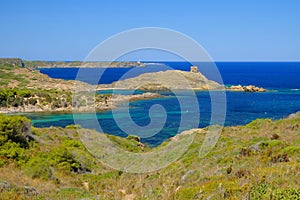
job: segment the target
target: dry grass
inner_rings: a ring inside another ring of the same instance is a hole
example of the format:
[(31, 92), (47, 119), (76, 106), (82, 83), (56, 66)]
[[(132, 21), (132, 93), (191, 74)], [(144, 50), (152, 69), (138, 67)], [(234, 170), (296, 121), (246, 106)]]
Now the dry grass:
[[(299, 188), (300, 166), (299, 152), (300, 130), (300, 114), (295, 117), (276, 121), (264, 119), (255, 121), (245, 126), (231, 127), (225, 127), (216, 146), (203, 160), (198, 157), (198, 151), (203, 141), (205, 133), (201, 132), (197, 133), (193, 143), (185, 154), (177, 161), (158, 171), (141, 174), (132, 174), (114, 170), (105, 166), (96, 160), (91, 173), (82, 174), (68, 173), (59, 170), (55, 171), (55, 175), (59, 180), (59, 184), (52, 180), (31, 179), (22, 172), (22, 168), (11, 165), (0, 168), (0, 180), (7, 181), (16, 187), (33, 186), (41, 193), (37, 198), (44, 198), (59, 199), (64, 198), (71, 199), (86, 198), (119, 199), (194, 199), (208, 198), (215, 199), (243, 199), (253, 190), (258, 191), (262, 184), (266, 184), (273, 188), (267, 191), (277, 191), (274, 189), (295, 188)], [(51, 129), (34, 129), (43, 143), (37, 151), (46, 152), (51, 151), (52, 147), (59, 145), (67, 138), (79, 139), (74, 129), (49, 128)], [(137, 143), (109, 135), (110, 139), (117, 142), (122, 148), (122, 144), (131, 145), (137, 145)], [(271, 162), (276, 158), (286, 154), (289, 159), (284, 162)], [(140, 151), (138, 146), (126, 149), (134, 151)], [(82, 183), (88, 184), (88, 190)], [(275, 132), (279, 137), (273, 138)]]

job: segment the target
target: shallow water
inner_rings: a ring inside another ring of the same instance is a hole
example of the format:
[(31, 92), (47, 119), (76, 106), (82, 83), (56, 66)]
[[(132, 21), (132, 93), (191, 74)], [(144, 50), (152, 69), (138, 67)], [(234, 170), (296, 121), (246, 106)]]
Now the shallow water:
[[(171, 93), (164, 93), (168, 97), (146, 100), (142, 100), (131, 102), (129, 111), (132, 119), (138, 126), (146, 126), (150, 123), (149, 110), (151, 106), (159, 104), (166, 110), (166, 121), (163, 127), (158, 133), (151, 137), (143, 138), (142, 141), (152, 146), (156, 146), (168, 138), (177, 134), (177, 132), (197, 127), (204, 127), (210, 125), (211, 113), (211, 101), (209, 92), (205, 91), (198, 91), (196, 94), (199, 104), (199, 108), (200, 112), (195, 111), (194, 105), (187, 104), (181, 107), (177, 98), (190, 98), (187, 96), (175, 96)], [(242, 125), (248, 123), (257, 118), (265, 118), (278, 119), (286, 117), (290, 114), (300, 110), (300, 91), (283, 90), (274, 92), (260, 93), (226, 92), (227, 101), (226, 104), (226, 114), (225, 125)], [(130, 134), (143, 134), (136, 131), (139, 129), (133, 129), (126, 117), (126, 109), (119, 107), (114, 115), (112, 111), (101, 112), (96, 114), (97, 119), (103, 131), (110, 134), (126, 137), (129, 129)], [(29, 113), (25, 115), (33, 121), (34, 126), (39, 127), (59, 126), (64, 127), (71, 124), (74, 124), (73, 113), (63, 113), (59, 114), (47, 113)], [(76, 114), (76, 123), (86, 128), (95, 128), (100, 131), (98, 127), (93, 124), (93, 119), (96, 115), (89, 113)], [(164, 120), (163, 113), (159, 112), (151, 116), (152, 120)], [(150, 135), (157, 130), (153, 130), (154, 126), (147, 129), (141, 129), (140, 132)], [(181, 120), (184, 115), (189, 115), (190, 123), (185, 123), (184, 126), (180, 125)], [(199, 124), (194, 124), (196, 120), (192, 120), (193, 116), (196, 119), (198, 115), (200, 120)], [(121, 130), (120, 127), (125, 127), (125, 131)], [(119, 126), (115, 123), (119, 121)]]

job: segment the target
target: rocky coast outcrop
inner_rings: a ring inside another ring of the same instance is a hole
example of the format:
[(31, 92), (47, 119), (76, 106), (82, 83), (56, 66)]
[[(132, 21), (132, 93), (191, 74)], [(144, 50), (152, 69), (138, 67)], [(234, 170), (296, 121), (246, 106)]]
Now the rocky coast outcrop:
[(0, 106), (0, 113), (9, 113), (32, 112), (83, 112), (102, 111), (114, 109), (119, 105), (123, 103), (137, 100), (141, 100), (161, 97), (161, 95), (154, 93), (146, 92), (148, 93), (129, 95), (107, 95), (95, 94), (97, 95), (89, 94), (79, 94), (80, 96), (71, 102), (70, 96), (62, 94), (57, 96), (50, 100), (40, 96), (36, 96), (25, 98), (13, 97), (18, 99), (19, 104), (11, 103), (13, 104), (7, 104), (4, 106)]
[(230, 91), (245, 92), (266, 92), (267, 90), (261, 87), (259, 87), (252, 85), (245, 86), (239, 85), (235, 85), (225, 88)]

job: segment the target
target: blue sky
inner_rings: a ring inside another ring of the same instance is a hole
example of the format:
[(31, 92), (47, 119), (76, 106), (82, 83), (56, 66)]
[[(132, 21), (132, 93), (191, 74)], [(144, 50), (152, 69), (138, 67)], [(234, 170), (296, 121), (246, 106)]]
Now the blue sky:
[(300, 60), (300, 0), (209, 0), (205, 1), (199, 0), (171, 0), (143, 0), (93, 0), (57, 0), (45, 1), (29, 0), (23, 1), (7, 0), (0, 3), (0, 57), (19, 57), (29, 60), (83, 60), (96, 45), (114, 34), (134, 28), (145, 27), (159, 27), (173, 29), (191, 37), (204, 47), (214, 60), (241, 61), (291, 61)]

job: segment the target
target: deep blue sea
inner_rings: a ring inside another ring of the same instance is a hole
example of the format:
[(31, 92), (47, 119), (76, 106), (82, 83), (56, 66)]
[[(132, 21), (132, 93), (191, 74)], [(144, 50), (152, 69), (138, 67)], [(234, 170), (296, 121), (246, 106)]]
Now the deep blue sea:
[[(250, 84), (269, 89), (269, 92), (261, 93), (226, 92), (226, 114), (225, 125), (243, 125), (257, 118), (265, 118), (278, 119), (286, 117), (290, 114), (300, 110), (300, 62), (217, 62), (217, 67), (220, 72), (224, 84), (229, 85), (248, 85)], [(167, 114), (165, 123), (163, 127), (156, 135), (146, 138), (142, 138), (142, 142), (144, 142), (151, 146), (156, 146), (168, 138), (174, 136), (179, 131), (197, 127), (204, 127), (210, 124), (211, 114), (211, 97), (209, 92), (205, 91), (198, 91), (196, 94), (199, 104), (200, 116), (200, 122), (196, 124), (191, 120), (191, 123), (186, 123), (185, 126), (178, 129), (182, 115), (191, 114), (190, 105), (185, 105), (183, 110), (178, 101), (178, 95), (175, 97), (173, 93), (163, 93), (168, 97), (162, 98), (136, 101), (130, 103), (130, 116), (135, 123), (140, 126), (147, 126), (151, 121), (149, 115), (149, 110), (151, 106), (158, 104), (164, 107)], [(83, 81), (94, 84), (99, 83), (109, 83), (119, 80), (125, 73), (129, 72), (134, 68), (114, 68), (110, 69), (84, 69), (80, 77), (77, 78)], [(97, 113), (97, 118), (103, 131), (110, 134), (126, 137), (128, 132), (124, 132), (116, 123), (116, 119), (121, 123), (121, 127), (125, 127), (128, 122), (124, 116), (126, 116), (126, 112), (119, 108), (119, 112), (113, 116), (111, 111)], [(57, 114), (37, 113), (28, 113), (27, 116), (32, 119), (33, 123), (36, 127), (65, 126), (74, 123), (73, 114), (55, 113)], [(190, 63), (182, 62), (166, 62), (155, 65), (150, 64), (145, 67), (135, 69), (127, 78), (139, 75), (141, 73), (165, 70), (161, 64), (166, 65), (174, 69), (189, 71)], [(78, 69), (74, 68), (54, 68), (50, 69), (40, 69), (40, 71), (54, 78), (59, 78), (69, 80), (75, 80), (77, 75)], [(87, 128), (94, 128), (91, 122), (92, 114), (85, 113), (78, 115), (77, 123)], [(214, 79), (214, 76), (204, 71), (202, 72), (210, 79)], [(134, 129), (129, 134), (135, 134), (138, 129)], [(199, 63), (199, 71), (205, 63)], [(98, 80), (98, 75), (103, 73), (100, 80)], [(104, 93), (108, 93), (112, 91), (101, 91)], [(120, 93), (124, 93), (124, 91), (116, 91)], [(145, 129), (143, 131), (154, 131)]]

